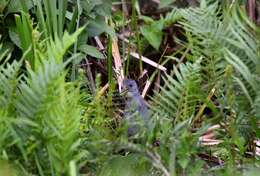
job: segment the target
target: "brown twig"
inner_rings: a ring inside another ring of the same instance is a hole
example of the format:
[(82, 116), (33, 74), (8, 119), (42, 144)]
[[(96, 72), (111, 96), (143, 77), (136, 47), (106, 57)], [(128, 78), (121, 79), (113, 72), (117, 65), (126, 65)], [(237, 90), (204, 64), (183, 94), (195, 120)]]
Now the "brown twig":
[(98, 93), (97, 92), (98, 96), (100, 96), (104, 95), (104, 94), (107, 89), (108, 89), (109, 85), (107, 82), (106, 85), (102, 87)]
[(256, 17), (255, 10), (256, 4), (255, 0), (248, 0), (248, 13), (251, 20), (255, 23), (256, 21)]
[(123, 82), (124, 76), (123, 69), (120, 55), (118, 46), (117, 42), (117, 38), (116, 37), (112, 39), (112, 54), (114, 59), (115, 71), (117, 73), (116, 75), (118, 83), (119, 88), (119, 92), (121, 92), (122, 84), (122, 80)]
[(142, 61), (148, 64), (161, 70), (165, 72), (167, 69), (163, 66), (151, 60), (146, 57), (143, 56), (139, 57), (139, 54), (134, 52), (131, 52), (130, 55), (135, 58), (138, 59), (142, 58), (141, 59)]

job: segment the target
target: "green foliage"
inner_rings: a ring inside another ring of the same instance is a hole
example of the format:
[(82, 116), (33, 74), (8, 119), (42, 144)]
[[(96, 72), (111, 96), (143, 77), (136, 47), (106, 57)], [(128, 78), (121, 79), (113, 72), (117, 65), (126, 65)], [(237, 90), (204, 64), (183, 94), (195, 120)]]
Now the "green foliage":
[[(258, 83), (259, 71), (259, 61), (258, 42), (255, 38), (258, 32), (256, 28), (247, 18), (244, 11), (235, 6), (229, 10), (221, 9), (216, 3), (208, 6), (203, 6), (199, 9), (189, 10), (191, 11), (183, 10), (182, 12), (185, 21), (181, 22), (188, 33), (188, 43), (187, 47), (191, 48), (192, 55), (199, 57), (203, 56), (202, 64), (203, 66), (203, 72), (202, 77), (207, 81), (205, 87), (209, 89), (217, 86), (216, 100), (221, 106), (213, 110), (220, 115), (220, 123), (225, 123), (227, 130), (227, 138), (224, 137), (226, 147), (232, 149), (231, 145), (235, 144), (239, 149), (238, 158), (242, 157), (240, 154), (245, 152), (245, 146), (251, 145), (253, 134), (259, 135), (256, 119), (257, 115), (251, 113), (256, 112), (255, 109), (257, 102), (257, 94), (259, 87)], [(229, 160), (234, 160), (234, 156), (229, 156)], [(222, 112), (225, 108), (229, 112)], [(197, 57), (189, 57), (193, 59)]]
[[(64, 28), (66, 17), (65, 19), (66, 15), (68, 1), (66, 0), (60, 1), (62, 0), (43, 0), (43, 2), (37, 0), (36, 2), (35, 0), (36, 6), (36, 14), (41, 32), (45, 33), (44, 34), (45, 38), (50, 37), (54, 38), (55, 36), (56, 35), (60, 37), (62, 36)], [(71, 20), (70, 23), (75, 23), (75, 21)], [(43, 9), (43, 7), (45, 11), (45, 15)], [(74, 11), (75, 14), (78, 11)]]
[[(63, 69), (63, 64), (58, 63), (53, 60), (43, 62), (42, 66), (35, 72), (28, 70), (30, 73), (29, 77), (19, 85), (21, 93), (18, 94), (18, 99), (16, 106), (18, 117), (23, 118), (32, 122), (31, 124), (25, 125), (18, 129), (22, 131), (25, 139), (24, 143), (29, 142), (26, 147), (32, 149), (25, 154), (35, 156), (36, 163), (39, 163), (38, 166), (39, 171), (45, 170), (46, 165), (48, 168), (48, 161), (52, 169), (51, 172), (57, 174), (65, 173), (69, 171), (69, 163), (76, 158), (78, 142), (77, 137), (81, 117), (78, 105), (79, 97), (80, 99), (79, 91), (73, 84), (65, 83), (65, 75)], [(48, 158), (42, 157), (46, 151)]]
[[(79, 101), (81, 97), (77, 83), (66, 82), (66, 75), (65, 64), (60, 60), (56, 60), (52, 52), (47, 49), (46, 53), (41, 53), (50, 59), (43, 60), (36, 71), (28, 66), (26, 70), (28, 74), (18, 74), (21, 66), (21, 62), (14, 61), (9, 64), (8, 57), (1, 56), (3, 60), (6, 64), (1, 65), (1, 119), (1, 131), (3, 132), (1, 136), (1, 151), (6, 154), (1, 156), (7, 159), (19, 161), (23, 169), (30, 173), (38, 173), (41, 175), (50, 174), (59, 175), (71, 172), (71, 162), (78, 161), (78, 153), (79, 141), (78, 139), (81, 115), (81, 109), (79, 105)], [(64, 56), (67, 46), (71, 45), (74, 38), (79, 34), (80, 30), (71, 36), (65, 34), (65, 39), (64, 43), (53, 41), (49, 47), (51, 51), (58, 50), (60, 57)], [(13, 151), (18, 150), (23, 157), (18, 159)], [(36, 165), (32, 165), (29, 163), (36, 163)]]
[(79, 48), (79, 50), (86, 54), (99, 59), (104, 59), (104, 56), (94, 47), (90, 45), (81, 45)]
[[(174, 9), (165, 16), (156, 21), (147, 17), (141, 17), (145, 23), (140, 29), (142, 35), (155, 49), (159, 49), (163, 36), (162, 29), (176, 23), (184, 30), (185, 38), (177, 40), (187, 51), (184, 63), (174, 66), (170, 73), (162, 76), (164, 85), (152, 100), (153, 115), (148, 129), (140, 130), (135, 136), (127, 137), (126, 127), (112, 105), (112, 96), (115, 90), (115, 86), (112, 76), (112, 37), (116, 34), (106, 24), (104, 18), (110, 15), (111, 1), (99, 0), (85, 1), (81, 0), (65, 1), (60, 0), (26, 1), (11, 1), (2, 1), (0, 8), (1, 24), (7, 24), (7, 16), (15, 15), (8, 27), (0, 30), (2, 35), (0, 52), (0, 175), (21, 173), (21, 175), (69, 175), (73, 176), (82, 174), (95, 175), (191, 175), (240, 174), (244, 172), (237, 169), (237, 163), (246, 163), (245, 154), (255, 136), (260, 136), (257, 122), (260, 116), (259, 71), (260, 66), (259, 53), (259, 29), (247, 18), (243, 9), (236, 3), (227, 8), (220, 3), (203, 0), (198, 8)], [(101, 77), (96, 77), (94, 94), (89, 91), (84, 72), (76, 70), (78, 62), (87, 55), (101, 59), (105, 57), (95, 48), (87, 44), (88, 37), (97, 35), (103, 32), (109, 33), (108, 50), (109, 89), (106, 97), (101, 86)], [(222, 125), (216, 136), (224, 142), (216, 146), (207, 148), (201, 144), (201, 137), (211, 125), (216, 123)], [(200, 153), (216, 156), (224, 161), (225, 165), (218, 168), (205, 169), (209, 164), (199, 157)], [(137, 27), (137, 13), (141, 12), (137, 7), (133, 12), (133, 29), (137, 34), (137, 44), (140, 48), (140, 40)], [(167, 5), (174, 1), (161, 1), (161, 5)], [(249, 169), (248, 174), (252, 174)]]
[(175, 73), (176, 78), (174, 78), (170, 75), (166, 75), (164, 79), (166, 83), (166, 87), (162, 88), (161, 92), (156, 100), (155, 111), (159, 113), (158, 116), (163, 116), (168, 118), (173, 119), (174, 123), (185, 120), (195, 115), (196, 105), (201, 102), (202, 94), (200, 87), (202, 81), (199, 74), (200, 68), (199, 63), (193, 64), (187, 64), (181, 64), (180, 69), (174, 68), (173, 73)]
[[(40, 35), (36, 28), (35, 30), (33, 27), (33, 23), (29, 16), (23, 12), (21, 12), (21, 16), (16, 15), (15, 18), (16, 23), (16, 27), (13, 29), (10, 28), (11, 32), (13, 32), (9, 34), (13, 36), (10, 38), (14, 40), (13, 41), (17, 46), (21, 48), (23, 53), (24, 53), (24, 56), (32, 68), (35, 69), (39, 64), (40, 56), (38, 55), (39, 53), (38, 49), (39, 50), (41, 49), (38, 43), (41, 41), (39, 41)], [(17, 39), (14, 35), (15, 35), (19, 36), (18, 37)]]
[(153, 47), (158, 50), (162, 40), (162, 37), (163, 33), (162, 35), (163, 23), (163, 19), (162, 19), (158, 21), (153, 21), (150, 25), (146, 25), (142, 26), (140, 30), (141, 30), (142, 35), (146, 38)]
[[(166, 84), (154, 100), (155, 117), (160, 119), (168, 118), (173, 127), (188, 120), (188, 129), (193, 129), (199, 117), (203, 118), (204, 124), (209, 124), (213, 122), (223, 124), (225, 128), (225, 134), (221, 132), (221, 137), (224, 141), (223, 145), (230, 151), (234, 150), (234, 144), (237, 148), (237, 152), (227, 152), (225, 160), (228, 164), (227, 171), (231, 171), (236, 160), (243, 160), (243, 154), (250, 144), (255, 133), (259, 136), (259, 131), (256, 123), (258, 102), (258, 95), (259, 86), (257, 82), (259, 81), (259, 54), (258, 50), (259, 44), (256, 38), (258, 31), (256, 27), (248, 20), (243, 9), (235, 4), (232, 8), (225, 9), (217, 3), (210, 3), (202, 0), (200, 8), (179, 9), (178, 12), (182, 18), (180, 22), (186, 33), (187, 41), (180, 43), (187, 47), (190, 52), (187, 56), (187, 63), (179, 65), (179, 69), (174, 68), (173, 74), (165, 77), (164, 80)], [(190, 153), (182, 146), (195, 146), (186, 142), (197, 139), (192, 137), (181, 145), (182, 147), (176, 155), (180, 158), (179, 165), (183, 170), (188, 164), (191, 157), (187, 160), (181, 153), (183, 148), (185, 154)], [(212, 113), (200, 113), (204, 105), (210, 109)], [(214, 99), (208, 101), (207, 96), (214, 89)], [(185, 139), (183, 136), (179, 136), (180, 140)], [(174, 170), (178, 172), (178, 164)], [(194, 153), (200, 150), (198, 146)], [(222, 146), (217, 149), (220, 153)], [(159, 128), (164, 129), (165, 127)]]
[[(2, 4), (1, 22), (6, 28), (13, 43), (22, 49), (23, 53), (31, 46), (31, 51), (27, 53), (30, 60), (33, 55), (38, 55), (34, 48), (37, 48), (37, 42), (46, 40), (59, 38), (61, 39), (65, 31), (72, 33), (79, 29), (83, 23), (85, 28), (81, 35), (80, 40), (76, 42), (73, 53), (76, 52), (81, 44), (85, 44), (89, 36), (95, 36), (101, 33), (106, 32), (113, 36), (115, 36), (113, 29), (109, 28), (105, 21), (104, 17), (107, 17), (111, 15), (111, 1), (85, 1), (75, 0), (71, 1), (63, 0), (42, 0), (29, 1), (25, 0), (17, 1), (4, 1)], [(15, 21), (10, 17), (11, 16), (15, 16)], [(34, 20), (30, 19), (30, 15), (34, 17)], [(3, 28), (0, 32), (6, 32)], [(93, 54), (92, 50), (87, 53)], [(3, 35), (7, 37), (6, 33)], [(6, 37), (4, 40), (8, 40)], [(82, 40), (85, 43), (81, 43)], [(19, 40), (17, 36), (19, 36)]]
[(32, 8), (32, 1), (22, 0), (18, 1), (14, 0), (10, 0), (8, 3), (8, 6), (6, 6), (7, 10), (6, 14), (7, 12), (7, 14), (10, 13), (16, 12), (23, 11), (25, 12), (31, 8)]
[(217, 65), (211, 74), (207, 74), (211, 77), (206, 80), (210, 80), (214, 77), (220, 80), (223, 75), (226, 64), (224, 58), (231, 64), (252, 87), (256, 91), (256, 84), (252, 77), (254, 73), (258, 72), (259, 62), (257, 48), (258, 47), (253, 34), (248, 31), (247, 28), (254, 28), (245, 15), (245, 12), (241, 10), (236, 6), (228, 10), (220, 9), (217, 3), (213, 4), (196, 9), (182, 10), (181, 14), (184, 18), (183, 25), (188, 34), (189, 47), (192, 48), (192, 53), (199, 58), (202, 54), (205, 58), (207, 66)]
[(21, 66), (21, 62), (13, 61), (11, 64), (7, 62), (9, 61), (11, 55), (6, 52), (1, 55), (0, 59), (2, 63), (0, 67), (0, 79), (1, 83), (0, 92), (1, 97), (0, 102), (1, 107), (0, 114), (1, 114), (0, 127), (1, 134), (0, 141), (1, 142), (0, 146), (0, 150), (2, 154), (1, 159), (6, 158), (4, 159), (8, 159), (8, 155), (6, 153), (8, 148), (18, 142), (20, 140), (13, 138), (10, 137), (17, 134), (14, 131), (13, 123), (15, 122), (15, 119), (14, 115), (15, 111), (14, 103), (16, 96), (16, 87), (21, 78), (20, 76), (19, 78), (19, 70)]
[(145, 160), (140, 156), (136, 154), (130, 154), (126, 156), (115, 156), (106, 162), (99, 175), (100, 176), (125, 176), (140, 175), (146, 176), (150, 175), (149, 172), (149, 166)]
[(80, 0), (80, 4), (83, 10), (83, 12), (87, 17), (88, 26), (87, 31), (90, 37), (91, 36), (96, 36), (104, 32), (105, 32), (111, 35), (111, 36), (115, 36), (113, 29), (112, 29), (106, 25), (106, 24), (104, 21), (104, 17), (109, 17), (111, 14), (111, 7), (112, 3), (111, 0), (90, 0), (88, 1)]
[(169, 6), (171, 4), (177, 0), (163, 0), (161, 1), (160, 2), (160, 6), (161, 8)]
[[(51, 41), (47, 42), (47, 47), (48, 59), (55, 60), (59, 63), (63, 61), (63, 57), (66, 53), (66, 52), (70, 47), (74, 43), (77, 41), (77, 38), (83, 30), (85, 28), (81, 27), (83, 28), (79, 28), (77, 31), (70, 35), (68, 32), (64, 32), (64, 34), (60, 40), (60, 38), (56, 36), (54, 39), (55, 40), (49, 40)], [(74, 54), (76, 54), (75, 52)]]

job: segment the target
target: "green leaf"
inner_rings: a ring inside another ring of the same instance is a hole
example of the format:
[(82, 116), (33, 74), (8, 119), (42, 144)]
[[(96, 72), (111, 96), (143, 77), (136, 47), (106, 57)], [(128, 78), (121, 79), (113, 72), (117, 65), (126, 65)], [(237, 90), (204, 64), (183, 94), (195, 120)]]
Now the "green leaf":
[(95, 12), (93, 13), (96, 14), (103, 16), (107, 16), (106, 17), (111, 15), (111, 10), (112, 4), (111, 0), (91, 0), (85, 1), (81, 0), (81, 2), (80, 3), (83, 9), (86, 13), (89, 16), (91, 12)]
[(153, 23), (149, 25), (145, 25), (141, 27), (141, 32), (142, 34), (155, 49), (158, 50), (160, 46), (162, 40), (163, 32), (162, 34), (163, 25), (163, 21), (161, 18), (161, 20), (153, 22)]
[(16, 29), (13, 27), (9, 27), (8, 33), (9, 31), (9, 36), (12, 42), (21, 49), (22, 49), (21, 44), (20, 37), (19, 39), (19, 34), (18, 34)]
[(0, 57), (5, 53), (12, 53), (13, 49), (14, 51), (14, 46), (12, 42), (6, 41), (7, 42), (3, 42), (2, 48), (0, 45)]
[(102, 0), (103, 2), (99, 5), (97, 5), (96, 10), (97, 14), (101, 15), (102, 16), (109, 16), (111, 15), (111, 11), (112, 5), (111, 0)]
[(84, 45), (81, 45), (79, 48), (79, 50), (85, 53), (86, 54), (96, 58), (103, 59), (104, 59), (104, 56), (94, 47), (90, 45), (86, 45), (88, 44)]
[(48, 46), (48, 55), (49, 59), (54, 59), (59, 62), (58, 63), (62, 62), (62, 60), (64, 56), (69, 48), (77, 39), (79, 35), (84, 29), (84, 27), (82, 27), (77, 30), (77, 31), (72, 34), (70, 34), (66, 31), (65, 31), (63, 36), (61, 40), (57, 35), (55, 38), (55, 40), (50, 40)]
[(17, 171), (15, 169), (9, 162), (10, 161), (6, 161), (1, 159), (0, 162), (0, 175), (4, 175), (8, 176), (17, 175)]
[(181, 15), (179, 11), (180, 11), (179, 9), (175, 8), (173, 9), (172, 10), (172, 11), (168, 13), (167, 14), (165, 17), (164, 22), (164, 26), (168, 26), (173, 24), (174, 23), (175, 23), (179, 20), (181, 19)]
[(81, 0), (80, 3), (83, 9), (88, 13), (89, 13), (94, 9), (96, 5), (98, 5), (102, 4), (102, 1), (100, 0), (88, 0), (90, 1)]
[(257, 83), (250, 71), (249, 69), (239, 57), (227, 49), (224, 50), (226, 51), (225, 55), (224, 55), (226, 60), (241, 74), (244, 78), (252, 87), (255, 91), (256, 93), (258, 88), (257, 86)]
[(2, 14), (8, 3), (8, 1), (6, 0), (0, 0), (0, 14)]
[(142, 157), (136, 154), (130, 154), (126, 156), (115, 156), (111, 159), (106, 162), (104, 166), (101, 170), (101, 173), (98, 175), (101, 176), (143, 176), (150, 175), (150, 174), (146, 165), (147, 164)]
[(158, 7), (163, 8), (171, 4), (177, 0), (160, 0), (160, 6)]
[(87, 26), (87, 31), (90, 37), (97, 36), (104, 32), (108, 33), (110, 36), (114, 37), (115, 35), (115, 31), (110, 27), (106, 24), (102, 18), (97, 18), (97, 19), (90, 21), (88, 25)]
[(140, 20), (143, 20), (145, 24), (146, 23), (153, 23), (154, 21), (154, 19), (148, 16), (140, 16)]
[(186, 167), (187, 167), (190, 160), (190, 159), (186, 157), (181, 157), (183, 158), (180, 158), (178, 162), (181, 166), (184, 170)]
[(7, 14), (21, 11), (21, 10), (25, 12), (31, 8), (33, 7), (32, 1), (24, 0), (11, 0), (9, 3), (8, 7)]

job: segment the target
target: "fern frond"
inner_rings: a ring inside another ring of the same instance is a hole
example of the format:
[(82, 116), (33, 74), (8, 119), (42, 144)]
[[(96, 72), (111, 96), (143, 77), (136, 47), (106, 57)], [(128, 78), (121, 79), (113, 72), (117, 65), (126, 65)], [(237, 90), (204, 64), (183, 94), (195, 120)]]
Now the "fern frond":
[[(218, 2), (205, 4), (199, 8), (193, 8), (186, 10), (182, 10), (181, 13), (184, 19), (180, 22), (188, 34), (188, 47), (192, 47), (192, 52), (195, 58), (197, 57), (204, 56), (207, 61), (201, 61), (205, 63), (204, 70), (208, 70), (207, 66), (212, 67), (211, 62), (218, 64), (220, 67), (215, 68), (212, 73), (213, 75), (207, 73), (205, 76), (209, 75), (208, 80), (218, 75), (219, 79), (223, 76), (224, 70), (226, 66), (224, 57), (226, 58), (226, 49), (232, 53), (243, 63), (243, 67), (248, 70), (251, 74), (256, 72), (257, 65), (259, 65), (258, 52), (258, 46), (254, 36), (249, 30), (253, 25), (247, 18), (244, 11), (239, 8), (240, 7), (234, 6), (233, 8), (226, 11), (220, 8)], [(251, 79), (251, 86), (253, 84)], [(221, 71), (218, 73), (216, 72)]]
[(200, 87), (201, 80), (199, 75), (200, 67), (198, 63), (194, 64), (189, 63), (185, 64), (181, 64), (179, 70), (175, 68), (174, 72), (176, 76), (176, 80), (169, 75), (165, 75), (167, 76), (163, 78), (166, 83), (166, 88), (162, 88), (161, 93), (157, 95), (157, 97), (155, 100), (155, 112), (160, 116), (166, 117), (172, 119), (176, 122), (178, 121), (182, 121), (191, 117), (194, 115), (196, 106), (200, 100), (201, 96)]
[[(11, 63), (9, 63), (9, 60), (11, 56), (9, 53), (7, 56), (3, 55), (1, 56), (0, 61), (4, 62), (0, 65), (0, 106), (3, 108), (8, 108), (12, 102), (15, 97), (16, 87), (19, 81), (20, 77), (18, 77), (20, 67), (22, 66), (21, 61), (19, 61), (19, 62), (15, 60)], [(7, 54), (7, 53), (8, 52), (4, 53)]]
[(252, 108), (253, 106), (252, 112), (258, 121), (259, 119), (260, 121), (260, 94), (259, 91), (253, 103)]
[[(18, 91), (16, 93), (13, 106), (16, 110), (15, 114), (16, 118), (19, 123), (15, 123), (15, 127), (13, 131), (14, 137), (20, 140), (19, 147), (24, 156), (25, 161), (29, 158), (36, 163), (37, 168), (33, 168), (28, 171), (34, 173), (33, 169), (44, 175), (51, 175), (49, 174), (60, 175), (69, 173), (70, 162), (77, 161), (79, 152), (77, 149), (79, 142), (77, 138), (79, 133), (81, 114), (81, 110), (79, 103), (81, 96), (79, 88), (76, 82), (74, 83), (66, 82), (66, 76), (67, 72), (65, 68), (68, 62), (63, 63), (62, 60), (67, 50), (73, 43), (82, 29), (71, 35), (65, 33), (62, 41), (58, 39), (51, 42), (46, 53), (39, 53), (43, 56), (47, 56), (47, 58), (42, 59), (36, 69), (27, 67), (27, 71), (28, 75), (24, 75), (17, 86)], [(23, 148), (30, 149), (23, 151)]]
[[(20, 123), (16, 119), (16, 113), (15, 104), (17, 96), (17, 87), (22, 76), (19, 76), (19, 72), (23, 61), (17, 61), (15, 60), (11, 62), (10, 60), (11, 56), (7, 50), (1, 54), (0, 59), (1, 63), (0, 68), (0, 135), (0, 151), (1, 153), (0, 158), (6, 157), (4, 158), (12, 157), (12, 152), (11, 154), (10, 150), (15, 144), (20, 150), (22, 155), (26, 158), (25, 154), (25, 150), (22, 145), (22, 141), (20, 139), (18, 135), (15, 131), (15, 124)], [(1, 50), (2, 45), (0, 45)]]
[(201, 63), (202, 76), (205, 81), (204, 88), (205, 86), (207, 91), (215, 85), (222, 84), (225, 77), (224, 73), (226, 68), (229, 64), (234, 68), (233, 76), (234, 80), (234, 87), (240, 87), (240, 89), (235, 89), (237, 94), (242, 91), (244, 93), (244, 97), (251, 103), (254, 101), (255, 95), (258, 89), (258, 84), (256, 78), (259, 73), (260, 63), (258, 49), (258, 44), (254, 33), (256, 29), (253, 23), (249, 21), (244, 10), (236, 4), (232, 8), (224, 9), (220, 7), (218, 2), (212, 3), (205, 3), (208, 1), (203, 1), (203, 4), (198, 8), (185, 9), (180, 11), (183, 17), (181, 23), (187, 33), (187, 41), (188, 39), (187, 47), (192, 48), (191, 52), (193, 57), (195, 60), (203, 55)]
[(77, 31), (70, 35), (68, 32), (65, 32), (61, 40), (58, 36), (55, 36), (55, 40), (54, 41), (52, 40), (51, 39), (48, 43), (47, 51), (49, 60), (50, 59), (55, 59), (58, 63), (62, 62), (63, 57), (66, 53), (66, 52), (72, 44), (76, 42), (78, 36), (84, 29), (84, 27), (82, 27), (77, 30)]
[[(245, 94), (248, 94), (253, 98), (258, 89), (258, 85), (254, 75), (249, 69), (245, 63), (236, 55), (228, 50), (226, 50), (226, 52), (224, 56), (227, 61), (228, 62), (234, 67), (241, 76), (238, 76), (242, 78), (243, 82), (241, 81), (238, 85), (242, 86), (241, 88), (247, 87), (247, 90), (253, 89), (248, 93)], [(249, 84), (244, 84), (247, 82)]]
[[(22, 131), (25, 141), (29, 140), (32, 136), (39, 141), (30, 145), (35, 145), (35, 149), (28, 153), (37, 155), (41, 160), (38, 161), (41, 167), (45, 168), (51, 166), (53, 167), (53, 172), (59, 175), (68, 171), (70, 161), (74, 159), (78, 142), (76, 138), (77, 136), (81, 118), (80, 111), (78, 104), (80, 97), (79, 90), (75, 84), (66, 83), (65, 80), (64, 64), (58, 63), (54, 60), (45, 60), (36, 72), (29, 70), (29, 77), (22, 81), (19, 87), (20, 91), (16, 105), (18, 117), (22, 119), (28, 119), (34, 123), (32, 124), (24, 124), (16, 130)], [(45, 153), (46, 157), (42, 156), (42, 152)]]
[(229, 32), (226, 30), (226, 26), (223, 22), (223, 15), (221, 15), (221, 12), (217, 2), (210, 5), (205, 4), (199, 8), (182, 9), (180, 12), (182, 14), (183, 20), (180, 21), (180, 23), (185, 29), (188, 42), (186, 47), (191, 48), (192, 59), (196, 61), (198, 58), (202, 57), (201, 66), (202, 76), (207, 84), (206, 86), (208, 91), (220, 80), (223, 78), (225, 67), (225, 62), (221, 53), (223, 42), (224, 39), (230, 36)]

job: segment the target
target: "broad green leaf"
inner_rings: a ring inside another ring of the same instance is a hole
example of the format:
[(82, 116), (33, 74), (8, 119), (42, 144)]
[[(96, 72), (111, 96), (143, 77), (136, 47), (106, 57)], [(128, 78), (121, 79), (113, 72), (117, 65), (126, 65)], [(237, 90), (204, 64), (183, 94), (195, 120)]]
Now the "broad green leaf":
[(90, 37), (97, 36), (104, 32), (108, 33), (110, 36), (114, 37), (115, 35), (115, 31), (110, 27), (106, 24), (102, 18), (101, 18), (94, 20), (90, 21), (88, 25), (87, 26), (87, 31)]
[(86, 54), (96, 58), (103, 59), (104, 59), (104, 56), (94, 47), (90, 45), (86, 45), (88, 44), (84, 45), (81, 45), (79, 48), (79, 50), (85, 53)]
[(111, 14), (111, 9), (112, 5), (111, 0), (91, 0), (85, 1), (81, 0), (81, 2), (80, 2), (82, 7), (88, 16), (89, 16), (91, 12), (95, 12), (93, 13), (103, 16), (110, 16)]
[(141, 27), (141, 32), (142, 34), (154, 48), (158, 50), (160, 46), (162, 40), (163, 32), (162, 34), (163, 25), (163, 21), (161, 18), (161, 20), (153, 22), (153, 23), (149, 25), (145, 25)]
[(186, 167), (187, 167), (190, 160), (188, 157), (183, 157), (179, 159), (178, 162), (181, 166), (184, 170)]
[(8, 0), (0, 0), (0, 14), (2, 14), (8, 3)]
[(10, 13), (18, 12), (22, 10), (23, 11), (25, 12), (33, 7), (32, 1), (26, 0), (10, 0), (8, 7), (7, 14)]
[(98, 5), (102, 4), (102, 0), (88, 0), (90, 1), (81, 0), (80, 3), (83, 9), (88, 13), (89, 13), (94, 9), (96, 5)]
[(176, 1), (177, 0), (160, 0), (160, 8), (162, 8), (166, 7), (172, 3)]
[(146, 23), (153, 23), (154, 21), (155, 20), (151, 17), (147, 16), (140, 16), (140, 19), (144, 21)]
[(111, 15), (111, 11), (112, 5), (111, 0), (101, 0), (103, 1), (102, 4), (97, 5), (96, 10), (95, 10), (97, 14), (102, 15), (100, 16), (105, 16), (107, 17)]
[(9, 36), (12, 42), (21, 49), (22, 49), (21, 45), (21, 41), (20, 40), (19, 35), (15, 29), (14, 27), (9, 27), (8, 33), (9, 31)]
[(115, 156), (111, 159), (106, 162), (100, 172), (99, 176), (146, 176), (150, 175), (149, 171), (147, 170), (150, 168), (146, 167), (147, 162), (139, 155), (135, 154), (130, 154), (126, 156)]

